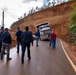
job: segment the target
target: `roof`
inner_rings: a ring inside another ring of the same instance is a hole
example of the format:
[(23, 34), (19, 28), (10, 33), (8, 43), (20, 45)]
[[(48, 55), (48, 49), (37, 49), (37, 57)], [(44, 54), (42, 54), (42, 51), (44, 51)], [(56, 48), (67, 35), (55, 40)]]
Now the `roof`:
[(46, 23), (42, 23), (36, 26), (38, 28), (40, 26), (48, 24), (48, 22), (44, 22)]

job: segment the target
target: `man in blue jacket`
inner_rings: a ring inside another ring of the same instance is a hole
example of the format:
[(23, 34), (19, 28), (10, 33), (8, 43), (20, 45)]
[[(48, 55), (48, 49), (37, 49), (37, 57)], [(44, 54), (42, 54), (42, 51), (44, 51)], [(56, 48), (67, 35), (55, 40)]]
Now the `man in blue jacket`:
[(10, 52), (10, 45), (12, 41), (12, 39), (10, 33), (8, 32), (8, 28), (5, 28), (5, 32), (3, 33), (1, 37), (2, 39), (2, 44), (1, 57), (1, 61), (3, 59), (5, 47), (7, 50), (7, 60), (11, 60), (10, 56), (9, 58)]
[(36, 45), (38, 48), (38, 42), (40, 37), (40, 33), (38, 29), (35, 34), (36, 38)]
[(32, 34), (29, 30), (29, 27), (27, 26), (26, 25), (25, 30), (22, 34), (21, 37), (22, 50), (22, 55), (21, 59), (22, 65), (24, 62), (24, 57), (26, 48), (27, 46), (28, 59), (30, 60), (31, 59), (30, 50), (30, 44), (31, 42), (33, 47), (33, 39)]
[[(4, 27), (1, 27), (0, 32), (0, 52), (1, 54), (2, 42), (2, 38), (1, 37), (4, 32)], [(4, 54), (8, 54), (5, 52), (4, 50)]]
[(19, 47), (21, 43), (20, 37), (21, 37), (22, 32), (18, 26), (15, 36), (16, 36), (17, 44), (17, 53), (19, 53)]

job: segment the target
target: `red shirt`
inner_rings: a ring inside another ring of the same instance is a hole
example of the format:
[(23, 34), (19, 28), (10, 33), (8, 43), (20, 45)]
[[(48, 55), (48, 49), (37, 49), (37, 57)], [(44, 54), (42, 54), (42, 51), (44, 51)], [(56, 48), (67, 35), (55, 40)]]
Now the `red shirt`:
[(54, 33), (55, 32), (51, 33), (50, 37), (51, 35), (51, 40), (56, 40), (56, 34)]

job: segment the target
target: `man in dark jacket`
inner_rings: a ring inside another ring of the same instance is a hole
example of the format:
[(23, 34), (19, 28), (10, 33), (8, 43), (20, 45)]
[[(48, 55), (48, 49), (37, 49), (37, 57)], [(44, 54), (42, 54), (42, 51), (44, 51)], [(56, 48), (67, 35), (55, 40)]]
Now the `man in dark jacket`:
[(3, 32), (4, 34), (4, 27), (1, 27), (0, 32), (0, 53), (1, 53), (2, 41), (1, 36)]
[(19, 53), (19, 47), (21, 43), (20, 37), (21, 37), (22, 32), (18, 26), (17, 30), (18, 29), (16, 32), (15, 37), (16, 35), (17, 45), (17, 53)]
[(22, 34), (21, 37), (22, 49), (22, 55), (21, 59), (22, 65), (24, 62), (24, 60), (25, 50), (27, 46), (28, 59), (30, 60), (31, 59), (30, 52), (30, 44), (31, 42), (33, 47), (33, 39), (32, 34), (29, 30), (29, 27), (27, 26), (26, 25), (25, 30)]
[(12, 41), (10, 33), (8, 32), (8, 28), (5, 28), (5, 32), (3, 33), (1, 37), (2, 39), (2, 44), (1, 57), (1, 61), (3, 59), (5, 47), (7, 50), (7, 60), (11, 60), (10, 56), (9, 58), (10, 50), (10, 45)]

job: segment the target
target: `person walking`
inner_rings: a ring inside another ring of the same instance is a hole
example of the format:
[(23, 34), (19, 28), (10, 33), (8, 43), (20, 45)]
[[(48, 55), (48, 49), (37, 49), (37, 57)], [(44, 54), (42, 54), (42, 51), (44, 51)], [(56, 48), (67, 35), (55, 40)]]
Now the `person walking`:
[(18, 26), (15, 36), (16, 36), (17, 44), (17, 53), (19, 53), (19, 48), (21, 44), (21, 40), (20, 39), (22, 32)]
[(49, 46), (51, 46), (51, 36), (50, 36), (52, 32), (52, 31), (51, 29), (48, 35), (49, 42)]
[(35, 34), (36, 38), (36, 45), (38, 48), (38, 42), (40, 37), (40, 33), (38, 29)]
[(1, 53), (2, 41), (1, 36), (3, 32), (4, 34), (4, 27), (1, 27), (0, 32), (0, 53)]
[[(0, 52), (1, 54), (2, 42), (2, 38), (1, 37), (4, 32), (4, 27), (1, 27), (0, 32)], [(4, 54), (8, 54), (5, 52), (4, 50)]]
[(10, 55), (10, 45), (12, 41), (12, 39), (10, 33), (8, 32), (8, 28), (5, 28), (5, 32), (3, 33), (1, 37), (2, 37), (2, 44), (1, 57), (1, 61), (3, 59), (4, 55), (4, 51), (6, 48), (7, 52), (7, 60), (11, 60)]
[(21, 38), (22, 50), (22, 54), (21, 61), (22, 65), (24, 63), (24, 59), (26, 48), (27, 46), (27, 54), (29, 61), (31, 59), (30, 50), (30, 46), (31, 42), (33, 47), (33, 39), (32, 34), (29, 30), (29, 27), (27, 25), (25, 28), (25, 31), (22, 33)]
[(52, 31), (51, 35), (49, 36), (51, 36), (51, 40), (52, 48), (55, 48), (56, 46), (56, 34)]

